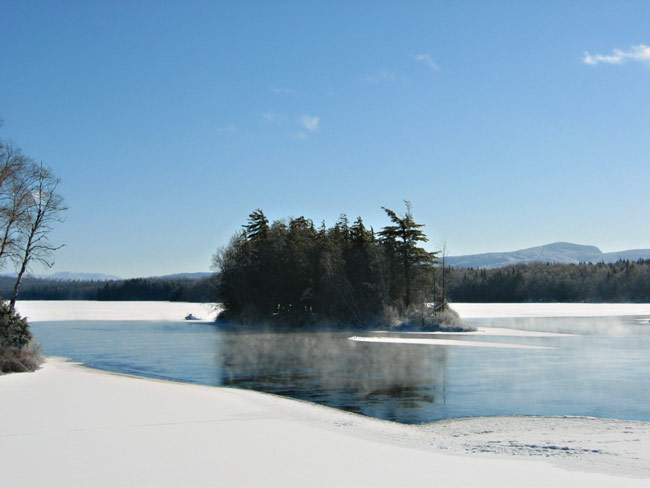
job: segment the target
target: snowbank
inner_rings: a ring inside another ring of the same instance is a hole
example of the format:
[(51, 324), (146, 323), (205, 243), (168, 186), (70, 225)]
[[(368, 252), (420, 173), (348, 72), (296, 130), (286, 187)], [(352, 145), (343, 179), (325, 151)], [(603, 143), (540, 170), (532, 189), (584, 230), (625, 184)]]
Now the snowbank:
[(190, 313), (204, 321), (214, 321), (217, 311), (214, 304), (183, 302), (163, 302), (157, 301), (145, 302), (127, 301), (24, 301), (17, 301), (16, 308), (22, 316), (26, 316), (29, 321), (37, 322), (43, 321), (94, 320), (115, 320), (124, 321), (133, 320), (140, 321), (144, 320), (161, 321), (181, 321)]
[[(213, 321), (218, 311), (213, 304), (182, 302), (128, 302), (80, 301), (24, 301), (17, 301), (17, 310), (32, 321), (81, 320), (141, 320), (174, 321), (182, 320), (189, 312), (205, 320)], [(650, 304), (583, 304), (561, 303), (517, 303), (511, 304), (455, 303), (451, 306), (464, 319), (478, 318), (525, 317), (592, 317), (615, 316), (650, 316)]]
[[(255, 392), (159, 381), (92, 370), (51, 357), (40, 372), (0, 376), (0, 486), (130, 486), (373, 486), (516, 487), (583, 486), (595, 487), (647, 487), (650, 476), (650, 423), (587, 418), (504, 417), (449, 420), (421, 426), (400, 425), (316, 405)], [(205, 304), (154, 302), (49, 302), (19, 301), (18, 310), (33, 321), (62, 320), (182, 320), (189, 312), (209, 321), (215, 316)], [(536, 317), (626, 315), (650, 315), (650, 305), (492, 304), (454, 304), (462, 317)], [(480, 328), (474, 335), (525, 335), (546, 333)]]
[(421, 345), (441, 345), (450, 346), (473, 347), (501, 348), (508, 349), (553, 349), (548, 347), (519, 344), (513, 344), (490, 342), (475, 341), (471, 342), (467, 341), (448, 339), (435, 339), (419, 338), (397, 337), (385, 337), (351, 336), (348, 340), (359, 342), (382, 343)]
[[(561, 419), (545, 419), (536, 430), (527, 428), (526, 418), (496, 419), (507, 427), (499, 432), (492, 419), (472, 419), (471, 426), (458, 421), (420, 426), (407, 426), (376, 420), (324, 407), (254, 392), (135, 378), (91, 370), (50, 357), (44, 368), (35, 373), (0, 376), (0, 486), (44, 486), (57, 487), (84, 486), (283, 486), (368, 486), (521, 487), (575, 486), (604, 487), (647, 487), (649, 472), (648, 454), (650, 431), (646, 423), (579, 419), (574, 422), (602, 425), (605, 433), (595, 439), (582, 435), (593, 428), (565, 430)], [(542, 450), (541, 459), (559, 462), (559, 466), (526, 460), (534, 458)], [(506, 455), (496, 455), (502, 447)], [(444, 453), (445, 447), (456, 455)], [(602, 472), (586, 472), (594, 468)]]
[(508, 317), (512, 318), (525, 317), (590, 317), (650, 315), (650, 304), (596, 304), (574, 303), (452, 303), (452, 307), (463, 319), (480, 318), (495, 318)]

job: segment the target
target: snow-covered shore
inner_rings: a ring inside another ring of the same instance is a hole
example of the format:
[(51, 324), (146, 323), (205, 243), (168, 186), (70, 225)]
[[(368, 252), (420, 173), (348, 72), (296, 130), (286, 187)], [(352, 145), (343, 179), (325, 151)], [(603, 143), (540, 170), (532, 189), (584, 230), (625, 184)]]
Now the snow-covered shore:
[(181, 321), (190, 313), (203, 321), (214, 321), (217, 311), (214, 304), (183, 302), (133, 301), (50, 301), (24, 300), (17, 302), (16, 308), (22, 316), (27, 317), (30, 322), (49, 321), (94, 320), (141, 321), (145, 320), (160, 321)]
[[(207, 321), (214, 320), (218, 310), (211, 304), (180, 302), (137, 302), (83, 301), (19, 301), (16, 306), (20, 313), (31, 321), (82, 320), (141, 320), (174, 321), (182, 320), (189, 313)], [(613, 316), (650, 315), (650, 304), (600, 304), (546, 303), (513, 303), (509, 304), (491, 303), (455, 303), (451, 305), (463, 319), (509, 317), (513, 318), (528, 317), (596, 317)]]
[(532, 318), (553, 317), (593, 317), (650, 315), (650, 304), (628, 304), (606, 303), (601, 304), (589, 303), (455, 303), (451, 305), (463, 319), (480, 318), (521, 318), (528, 317)]
[(446, 421), (423, 426), (407, 426), (367, 418), (329, 408), (255, 392), (150, 380), (92, 370), (51, 357), (42, 370), (31, 374), (0, 376), (0, 486), (157, 486), (364, 486), (383, 487), (427, 485), (450, 487), (544, 487), (553, 486), (628, 487), (647, 486), (650, 469), (648, 458), (650, 430), (648, 423), (568, 418), (495, 418)]
[[(0, 376), (0, 486), (295, 486), (400, 486), (431, 485), (447, 487), (545, 487), (549, 486), (632, 487), (648, 486), (650, 475), (650, 423), (574, 417), (493, 417), (447, 420), (419, 426), (395, 424), (308, 403), (256, 392), (152, 380), (88, 369), (59, 358), (49, 358), (44, 367), (36, 373)], [(178, 320), (189, 312), (207, 318), (203, 305), (135, 302), (116, 304), (108, 302), (19, 302), (18, 309), (33, 320)], [(643, 315), (650, 306), (627, 313), (629, 306), (610, 306), (611, 315)], [(496, 307), (467, 304), (487, 316), (505, 316)], [(517, 309), (521, 313), (568, 314), (572, 311)], [(579, 306), (581, 315), (590, 311)]]

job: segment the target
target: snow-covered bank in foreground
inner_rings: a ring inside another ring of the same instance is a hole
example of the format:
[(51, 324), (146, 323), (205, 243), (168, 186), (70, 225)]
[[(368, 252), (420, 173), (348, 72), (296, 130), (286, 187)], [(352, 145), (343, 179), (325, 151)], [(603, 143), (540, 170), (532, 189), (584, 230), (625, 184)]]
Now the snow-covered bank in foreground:
[[(583, 418), (504, 417), (451, 420), (420, 426), (408, 426), (372, 419), (316, 405), (254, 392), (132, 378), (82, 368), (53, 358), (36, 374), (0, 376), (0, 486), (391, 486), (429, 485), (466, 487), (551, 486), (630, 487), (647, 486), (650, 475), (650, 423)], [(181, 320), (188, 312), (211, 321), (206, 304), (160, 302), (71, 302), (21, 301), (17, 308), (32, 321), (78, 320)], [(650, 305), (516, 304), (453, 304), (463, 318), (650, 315)], [(504, 329), (482, 328), (470, 335), (508, 336), (550, 333)]]
[(29, 321), (37, 322), (42, 321), (93, 320), (120, 320), (124, 321), (133, 320), (140, 321), (144, 320), (161, 321), (181, 321), (190, 313), (204, 321), (214, 321), (217, 312), (214, 308), (214, 304), (183, 302), (167, 302), (153, 301), (147, 302), (125, 301), (28, 301), (24, 300), (17, 302), (16, 308), (22, 316), (26, 316)]
[[(249, 391), (208, 387), (128, 377), (83, 368), (57, 359), (52, 359), (37, 373), (0, 376), (0, 486), (283, 486), (366, 486), (523, 487), (573, 486), (606, 487), (647, 487), (650, 470), (650, 423), (591, 419), (491, 418), (448, 421), (422, 426), (409, 426), (376, 420), (320, 406)], [(540, 458), (552, 463), (530, 462)]]
[(650, 304), (598, 304), (576, 303), (452, 303), (452, 307), (463, 319), (480, 318), (497, 318), (508, 317), (512, 318), (527, 317), (590, 317), (650, 315)]

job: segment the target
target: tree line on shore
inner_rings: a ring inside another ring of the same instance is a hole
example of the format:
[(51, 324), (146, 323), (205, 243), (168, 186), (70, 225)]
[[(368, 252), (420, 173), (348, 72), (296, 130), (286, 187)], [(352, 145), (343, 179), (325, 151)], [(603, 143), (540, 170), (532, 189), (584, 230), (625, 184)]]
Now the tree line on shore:
[[(87, 300), (110, 301), (170, 301), (209, 302), (214, 300), (215, 280), (212, 276), (198, 279), (180, 278), (140, 278), (121, 280), (99, 281), (66, 281), (31, 277), (24, 278), (18, 298), (22, 300)], [(13, 286), (13, 279), (8, 277), (0, 277), (0, 297), (10, 292)]]
[(457, 302), (625, 302), (650, 303), (650, 260), (629, 261), (623, 260), (613, 263), (582, 263), (578, 264), (540, 263), (518, 264), (494, 269), (450, 268), (448, 272), (447, 285), (449, 298)]
[[(445, 267), (444, 271), (446, 295), (450, 302), (483, 302), (487, 303), (534, 302), (555, 302), (650, 303), (650, 260), (624, 261), (612, 263), (551, 264), (543, 263), (518, 264), (499, 268), (485, 269)], [(24, 300), (77, 300), (221, 302), (219, 287), (219, 273), (212, 276), (199, 279), (175, 278), (143, 278), (109, 281), (65, 281), (25, 277), (18, 298)], [(0, 296), (6, 296), (13, 290), (14, 278), (0, 277)], [(435, 273), (436, 287), (441, 300), (443, 271), (440, 262)]]

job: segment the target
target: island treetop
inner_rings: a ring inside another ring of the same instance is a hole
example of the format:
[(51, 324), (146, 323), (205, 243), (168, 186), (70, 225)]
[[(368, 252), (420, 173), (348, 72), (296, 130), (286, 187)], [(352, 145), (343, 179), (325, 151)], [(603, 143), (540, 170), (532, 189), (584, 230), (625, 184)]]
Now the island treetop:
[(406, 211), (402, 216), (390, 209), (382, 207), (391, 222), (377, 233), (359, 217), (351, 224), (344, 213), (333, 226), (327, 227), (324, 222), (318, 227), (305, 216), (270, 222), (261, 209), (254, 210), (240, 231), (231, 238), (230, 243), (213, 255), (213, 268), (220, 276), (217, 292), (224, 309), (219, 319), (240, 322), (297, 326), (327, 324), (361, 327), (386, 323), (392, 325), (417, 323), (426, 326), (440, 325), (443, 321), (441, 314), (446, 311), (446, 304), (440, 302), (435, 310), (430, 306), (441, 294), (436, 280), (437, 252), (430, 252), (419, 246), (428, 240), (422, 229), (425, 225), (415, 222), (410, 203), (406, 202)]

